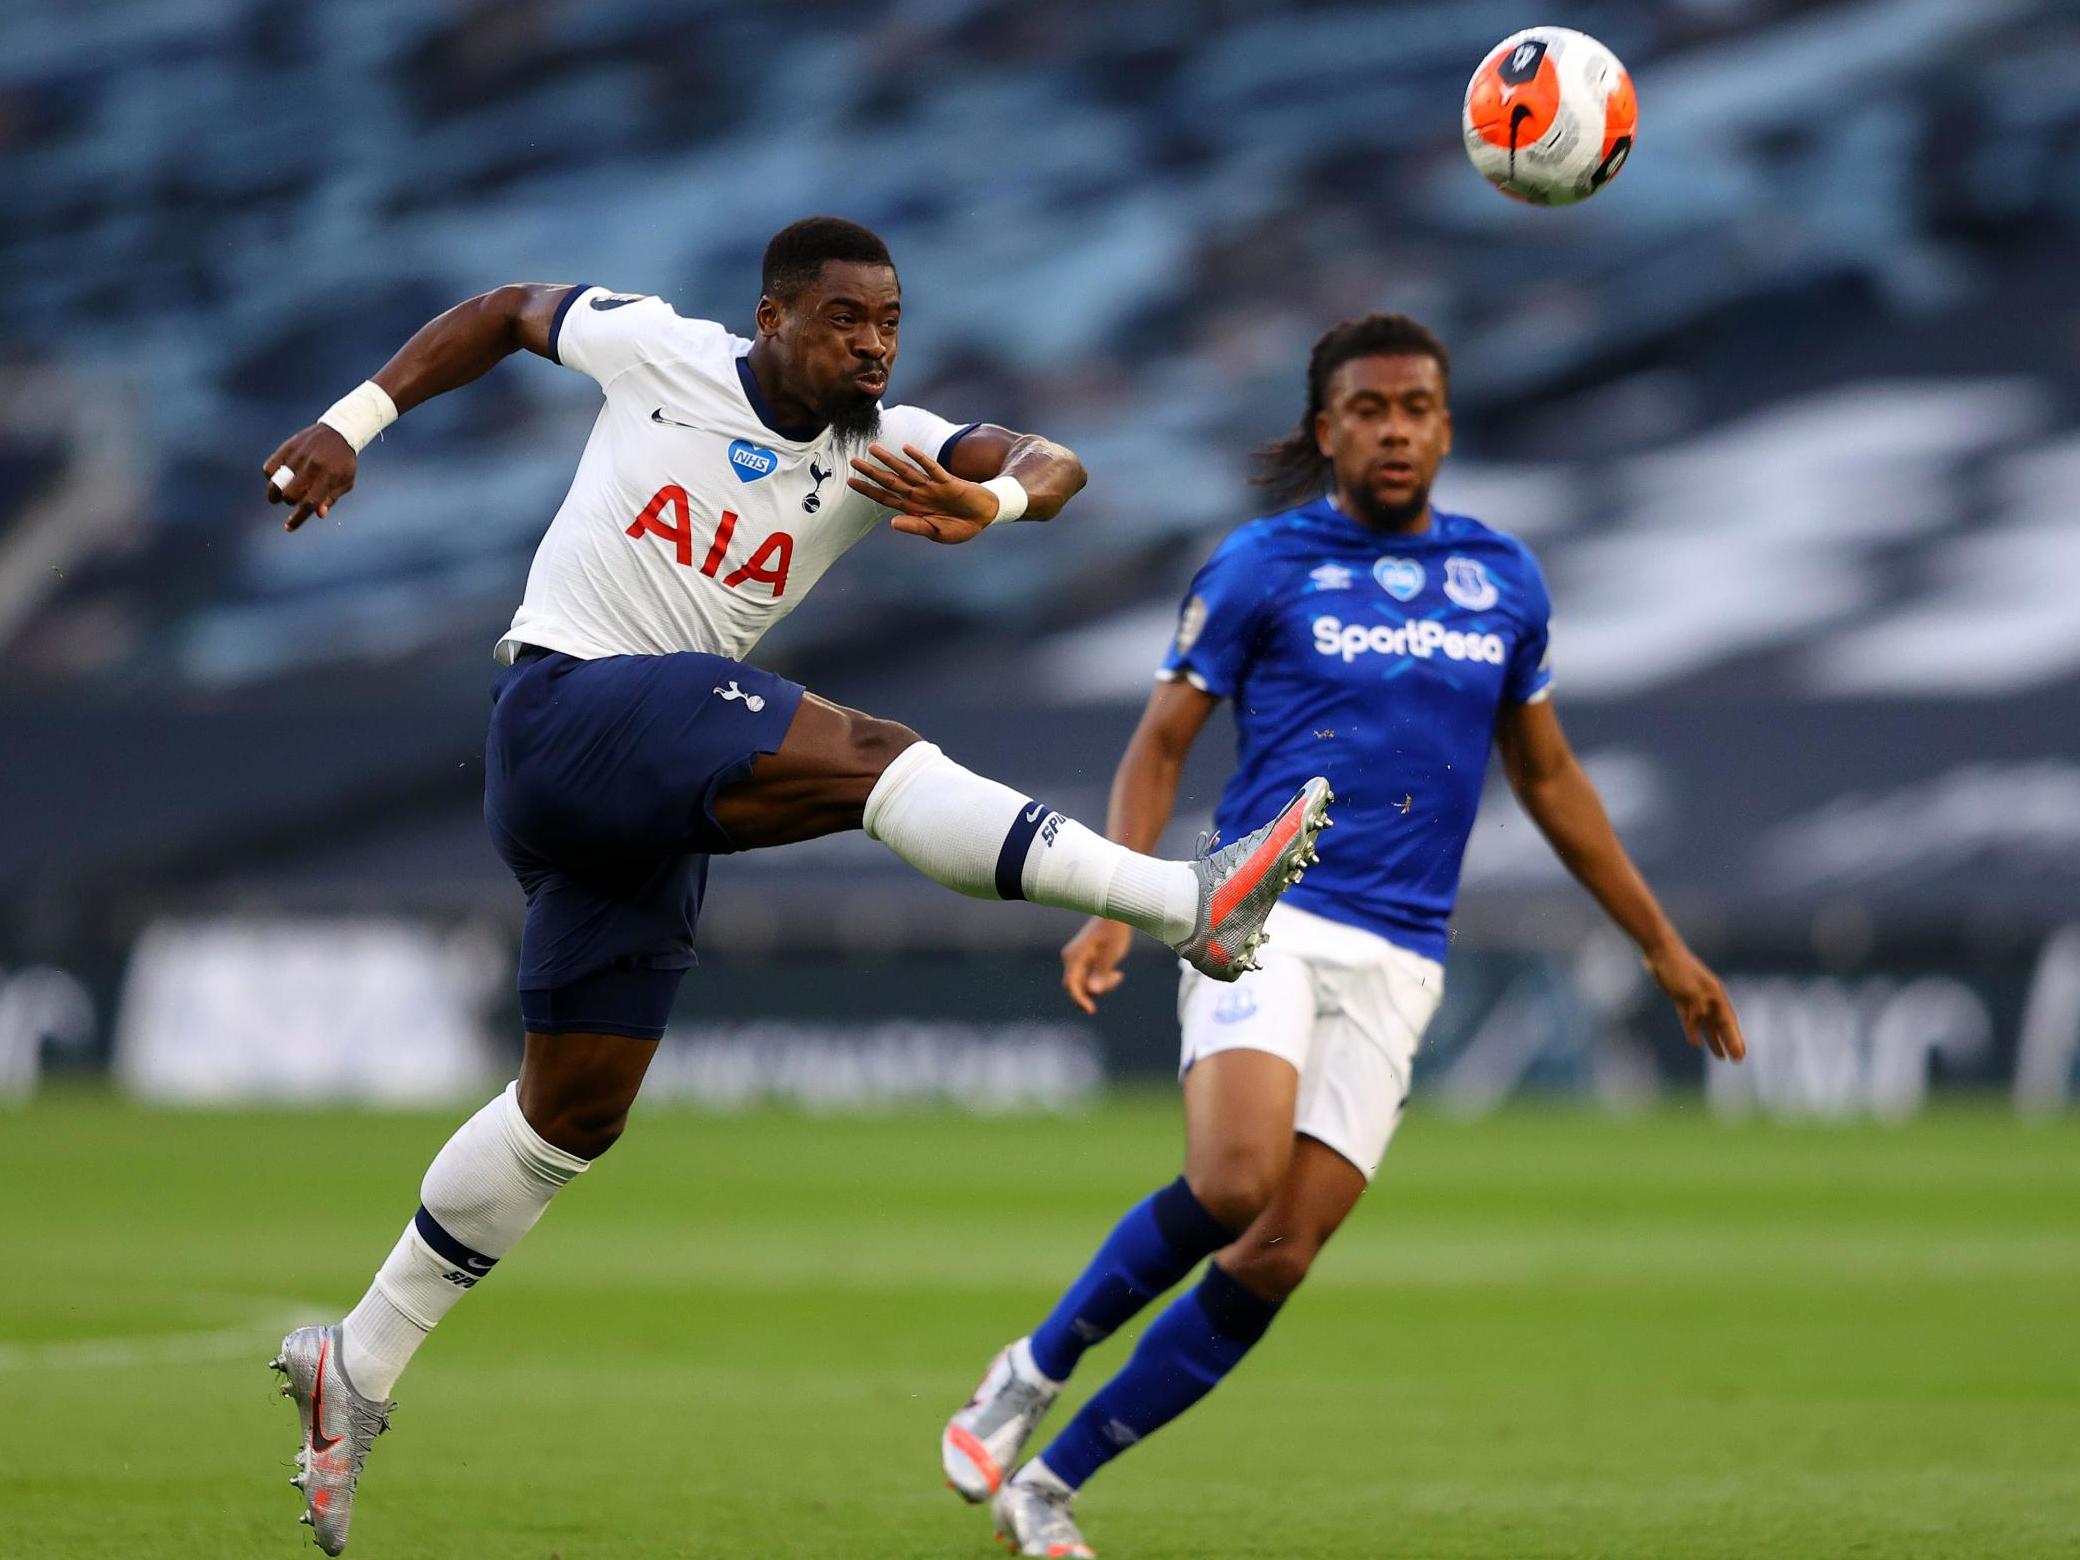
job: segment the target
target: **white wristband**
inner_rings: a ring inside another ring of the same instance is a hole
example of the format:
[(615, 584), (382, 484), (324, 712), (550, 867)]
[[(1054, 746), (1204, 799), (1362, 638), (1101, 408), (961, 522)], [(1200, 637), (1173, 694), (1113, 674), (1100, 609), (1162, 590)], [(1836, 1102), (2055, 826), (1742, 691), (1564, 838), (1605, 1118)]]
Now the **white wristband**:
[(400, 415), (393, 401), (380, 385), (369, 379), (332, 405), (317, 421), (341, 434), (357, 454)]
[(1016, 478), (1008, 475), (1000, 475), (985, 482), (980, 485), (995, 495), (998, 501), (998, 511), (990, 523), (1017, 521), (1025, 514), (1030, 496)]

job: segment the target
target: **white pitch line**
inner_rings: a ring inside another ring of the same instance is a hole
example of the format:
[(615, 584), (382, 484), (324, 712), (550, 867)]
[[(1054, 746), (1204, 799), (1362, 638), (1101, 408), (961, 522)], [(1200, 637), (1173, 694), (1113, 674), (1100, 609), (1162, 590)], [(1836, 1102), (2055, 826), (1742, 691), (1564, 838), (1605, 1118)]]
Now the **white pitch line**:
[(265, 1361), (279, 1341), (278, 1332), (321, 1313), (320, 1308), (282, 1302), (242, 1325), (179, 1333), (21, 1343), (0, 1342), (0, 1373), (50, 1369), (124, 1369), (147, 1365), (199, 1363), (232, 1359), (251, 1352), (257, 1364)]

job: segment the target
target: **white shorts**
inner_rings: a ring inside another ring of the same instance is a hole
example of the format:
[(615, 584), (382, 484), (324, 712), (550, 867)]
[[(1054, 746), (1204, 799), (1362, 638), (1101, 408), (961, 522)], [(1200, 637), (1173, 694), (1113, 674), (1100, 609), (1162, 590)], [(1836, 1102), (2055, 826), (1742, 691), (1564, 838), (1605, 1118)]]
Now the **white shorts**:
[(1407, 1099), (1413, 1059), (1443, 994), (1443, 967), (1370, 932), (1281, 903), (1270, 912), (1261, 970), (1223, 984), (1184, 966), (1179, 995), (1182, 1053), (1180, 1077), (1199, 1059), (1228, 1049), (1261, 1050), (1288, 1060), (1300, 1074), (1294, 1130), (1317, 1139), (1354, 1164), (1369, 1180), (1374, 1176)]

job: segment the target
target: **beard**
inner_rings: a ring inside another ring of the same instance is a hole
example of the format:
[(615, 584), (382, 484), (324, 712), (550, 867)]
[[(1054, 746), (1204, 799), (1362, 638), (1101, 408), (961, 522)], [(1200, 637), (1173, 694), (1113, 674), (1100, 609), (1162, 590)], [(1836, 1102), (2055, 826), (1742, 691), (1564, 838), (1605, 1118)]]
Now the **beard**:
[(842, 389), (833, 393), (819, 410), (843, 449), (862, 449), (873, 442), (880, 429), (881, 411), (879, 400), (856, 390)]
[(1368, 487), (1357, 489), (1351, 496), (1358, 512), (1356, 517), (1370, 528), (1389, 531), (1404, 530), (1421, 517), (1429, 503), (1431, 489), (1426, 485), (1415, 490), (1407, 499), (1397, 502), (1387, 502), (1376, 498)]

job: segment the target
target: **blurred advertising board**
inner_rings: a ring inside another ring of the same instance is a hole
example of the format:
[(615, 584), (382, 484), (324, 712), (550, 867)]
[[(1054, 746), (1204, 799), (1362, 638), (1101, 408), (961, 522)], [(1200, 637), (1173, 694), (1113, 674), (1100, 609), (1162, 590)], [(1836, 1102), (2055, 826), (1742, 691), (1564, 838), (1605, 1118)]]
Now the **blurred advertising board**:
[(450, 1100), (482, 1089), (503, 1064), (488, 1023), (490, 1001), (501, 980), (507, 950), (498, 937), (395, 918), (342, 918), (165, 920), (147, 927), (132, 953), (116, 1011), (112, 1062), (122, 1089), (143, 1099), (190, 1104), (347, 1101), (391, 1105)]
[[(2080, 1078), (2080, 922), (2040, 938), (1991, 945), (1876, 945), (1826, 957), (1807, 945), (1735, 943), (1709, 949), (1741, 1010), (1751, 1055), (1741, 1068), (1707, 1061), (1691, 1048), (1626, 943), (1605, 934), (1542, 950), (1462, 937), (1450, 963), (1446, 999), (1418, 1062), (1417, 1093), (1430, 1107), (1475, 1115), (1526, 1095), (1632, 1109), (1665, 1098), (1699, 1099), (1716, 1115), (1824, 1119), (1909, 1116), (1935, 1096), (1963, 1091), (2007, 1099), (2024, 1116), (2068, 1110)], [(108, 1071), (124, 1091), (152, 1101), (410, 1104), (466, 1100), (510, 1073), (518, 1058), (519, 1018), (511, 987), (512, 932), (471, 921), (368, 916), (196, 917), (157, 919), (130, 944), (25, 960), (0, 947), (0, 1097), (27, 1097), (43, 1073)], [(652, 1069), (647, 1098), (729, 1110), (773, 1102), (814, 1111), (940, 1105), (983, 1111), (1068, 1109), (1112, 1082), (1168, 1083), (1177, 1062), (1174, 963), (1151, 949), (1129, 959), (1126, 982), (1090, 1020), (1066, 1003), (1051, 953), (1026, 949), (720, 951), (688, 975), (672, 1027)]]

